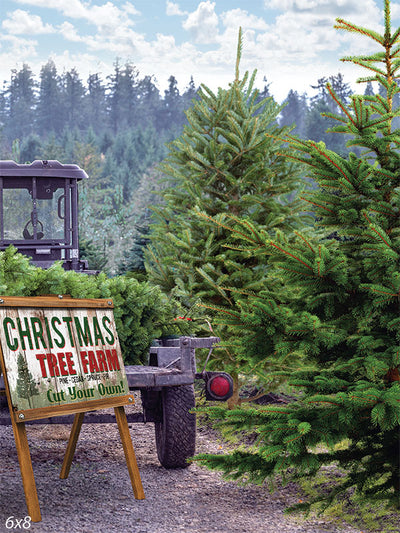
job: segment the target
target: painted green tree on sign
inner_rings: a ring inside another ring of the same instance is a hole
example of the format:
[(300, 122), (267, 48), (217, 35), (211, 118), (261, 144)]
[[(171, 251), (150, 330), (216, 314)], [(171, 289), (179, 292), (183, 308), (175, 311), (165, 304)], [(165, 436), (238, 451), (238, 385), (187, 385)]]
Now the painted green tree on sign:
[(31, 405), (29, 401), (31, 396), (40, 394), (38, 389), (31, 373), (28, 368), (26, 361), (21, 351), (18, 356), (17, 364), (18, 366), (18, 374), (16, 390), (18, 397), (28, 400), (30, 406)]

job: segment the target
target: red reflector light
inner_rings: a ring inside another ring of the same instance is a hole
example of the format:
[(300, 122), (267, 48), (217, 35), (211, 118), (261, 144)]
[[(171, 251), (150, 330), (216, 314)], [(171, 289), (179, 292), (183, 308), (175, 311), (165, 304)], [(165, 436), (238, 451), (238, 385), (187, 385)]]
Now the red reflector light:
[(230, 388), (230, 384), (229, 382), (225, 377), (221, 376), (217, 376), (211, 381), (210, 388), (211, 392), (217, 396), (222, 397), (226, 396), (228, 393)]

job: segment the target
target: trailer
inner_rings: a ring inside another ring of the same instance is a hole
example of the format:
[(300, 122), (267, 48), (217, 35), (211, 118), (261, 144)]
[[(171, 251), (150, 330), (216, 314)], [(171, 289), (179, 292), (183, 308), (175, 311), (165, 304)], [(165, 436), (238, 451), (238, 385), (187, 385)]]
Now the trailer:
[[(127, 413), (128, 423), (153, 423), (155, 430), (155, 441), (159, 462), (166, 468), (185, 468), (189, 464), (187, 460), (195, 454), (196, 434), (196, 417), (192, 410), (195, 406), (195, 397), (194, 384), (196, 379), (204, 380), (206, 399), (213, 401), (225, 401), (232, 396), (233, 382), (231, 376), (224, 372), (196, 372), (196, 349), (205, 348), (209, 349), (209, 354), (220, 339), (216, 337), (199, 338), (191, 337), (181, 337), (177, 339), (157, 340), (150, 349), (148, 365), (127, 365), (125, 369), (130, 391), (140, 391), (142, 412)], [(104, 410), (85, 413), (84, 423), (115, 423), (115, 414)], [(10, 425), (10, 418), (4, 387), (4, 380), (0, 375), (0, 425)], [(26, 424), (72, 424), (75, 415), (64, 415), (30, 421)]]

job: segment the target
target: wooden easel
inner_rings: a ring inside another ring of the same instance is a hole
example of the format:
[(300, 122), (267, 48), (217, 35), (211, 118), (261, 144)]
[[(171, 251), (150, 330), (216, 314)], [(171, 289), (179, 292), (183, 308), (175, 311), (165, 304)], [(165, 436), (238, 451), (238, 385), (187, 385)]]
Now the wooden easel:
[(3, 374), (7, 399), (10, 412), (11, 421), (15, 440), (18, 458), (27, 508), (30, 516), (33, 522), (37, 522), (41, 521), (41, 515), (37, 492), (34, 477), (28, 441), (24, 422), (17, 423), (16, 419), (11, 407), (11, 401), (9, 393), (8, 383), (5, 370), (3, 356), (0, 348), (0, 356), (1, 370), (0, 375)]
[[(60, 479), (67, 479), (84, 417), (85, 412), (108, 407), (114, 408), (117, 423), (135, 498), (140, 500), (145, 498), (138, 467), (126, 417), (124, 406), (134, 402), (133, 396), (130, 394), (103, 399), (98, 399), (70, 404), (25, 410), (23, 414), (14, 409), (11, 396), (3, 350), (0, 342), (0, 375), (3, 374), (5, 388), (18, 457), (28, 513), (33, 523), (41, 521), (41, 515), (26, 430), (25, 421), (62, 415), (75, 414), (73, 423), (60, 475)], [(27, 307), (41, 306), (45, 300), (41, 297), (29, 298), (29, 305), (24, 302)], [(76, 307), (85, 307), (80, 299)], [(58, 307), (62, 307), (59, 302), (51, 300), (50, 304), (58, 303)], [(95, 307), (92, 301), (91, 307)]]
[[(129, 473), (134, 494), (136, 499), (143, 499), (145, 498), (134, 450), (130, 436), (129, 429), (125, 412), (123, 405), (114, 408), (117, 423)], [(83, 422), (84, 412), (76, 414), (73, 423), (69, 440), (60, 474), (60, 479), (66, 479), (68, 476), (82, 424)]]

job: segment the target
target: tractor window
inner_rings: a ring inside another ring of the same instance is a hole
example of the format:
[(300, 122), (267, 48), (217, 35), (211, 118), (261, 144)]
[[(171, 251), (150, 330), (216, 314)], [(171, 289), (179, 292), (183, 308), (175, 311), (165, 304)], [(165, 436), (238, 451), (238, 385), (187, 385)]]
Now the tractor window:
[(54, 193), (51, 198), (41, 199), (37, 199), (36, 206), (37, 204), (37, 216), (38, 220), (44, 228), (38, 227), (38, 231), (42, 231), (44, 235), (43, 239), (64, 239), (64, 217), (65, 203), (64, 188), (59, 188)]
[(27, 189), (3, 189), (3, 211), (4, 233), (4, 240), (19, 240), (23, 238), (22, 231), (27, 219), (27, 212), (30, 216), (32, 209), (32, 198)]
[(4, 238), (6, 241), (13, 240), (29, 240), (34, 239), (34, 223), (36, 223), (36, 240), (57, 240), (64, 241), (65, 237), (64, 225), (65, 213), (65, 201), (64, 186), (53, 191), (43, 198), (37, 198), (35, 203), (30, 193), (27, 188), (7, 189), (3, 189), (3, 206)]

